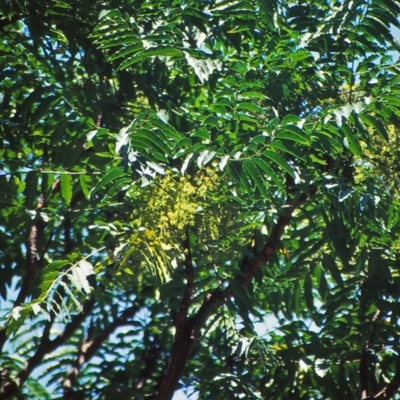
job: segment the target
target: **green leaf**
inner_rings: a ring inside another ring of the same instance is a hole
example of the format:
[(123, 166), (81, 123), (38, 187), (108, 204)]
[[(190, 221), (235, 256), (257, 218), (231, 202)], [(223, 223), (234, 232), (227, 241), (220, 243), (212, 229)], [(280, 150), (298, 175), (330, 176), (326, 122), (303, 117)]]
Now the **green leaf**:
[(83, 310), (83, 309), (82, 305), (76, 297), (75, 295), (67, 284), (66, 282), (60, 281), (60, 285), (62, 286), (66, 293), (69, 299), (75, 304), (76, 309), (80, 314)]
[(289, 154), (304, 162), (305, 162), (305, 157), (301, 157), (305, 154), (301, 151), (294, 151), (297, 149), (293, 149), (294, 145), (290, 146), (286, 145), (291, 143), (288, 142), (284, 143), (280, 140), (275, 139), (270, 143), (270, 147), (276, 148), (284, 152), (285, 153)]
[(308, 145), (310, 144), (310, 140), (307, 135), (305, 135), (303, 131), (299, 128), (297, 126), (291, 125), (281, 127), (282, 131), (281, 131), (276, 135), (276, 139), (285, 139), (293, 141), (302, 144)]
[(279, 2), (276, 0), (258, 0), (257, 2), (260, 6), (261, 11), (263, 16), (271, 28), (276, 29), (278, 29), (278, 23), (277, 25), (278, 17), (278, 12)]
[(191, 134), (191, 137), (198, 137), (205, 140), (210, 140), (210, 132), (206, 129), (200, 129)]
[(300, 283), (297, 281), (296, 280), (293, 293), (294, 309), (295, 314), (298, 318), (301, 314), (302, 310), (302, 305), (301, 301), (302, 297), (302, 292)]
[(79, 180), (81, 188), (82, 191), (86, 199), (89, 199), (90, 195), (87, 183), (91, 182), (89, 177), (82, 174), (80, 175), (79, 176)]
[(255, 184), (262, 196), (267, 196), (266, 183), (262, 180), (260, 172), (256, 166), (256, 164), (249, 160), (243, 160), (243, 165), (247, 173), (251, 179)]
[(292, 288), (287, 287), (285, 291), (284, 296), (285, 308), (286, 310), (285, 314), (288, 319), (290, 319), (292, 318), (293, 308), (293, 299), (294, 295), (291, 289)]
[(83, 292), (90, 295), (91, 289), (88, 279), (89, 276), (94, 275), (94, 270), (92, 264), (85, 260), (81, 260), (78, 264), (73, 266), (67, 276), (71, 282), (78, 290)]
[(123, 70), (143, 60), (148, 58), (157, 56), (168, 57), (173, 57), (179, 59), (183, 59), (184, 57), (181, 51), (178, 50), (172, 46), (165, 45), (161, 46), (155, 48), (139, 51), (135, 56), (128, 58), (120, 65), (120, 69)]
[(365, 114), (361, 114), (360, 117), (363, 123), (364, 122), (366, 125), (374, 127), (376, 131), (386, 142), (389, 142), (389, 138), (386, 130), (384, 126), (380, 120), (374, 116)]
[(166, 154), (171, 154), (171, 148), (167, 144), (168, 142), (161, 135), (157, 135), (150, 131), (145, 131), (141, 130), (140, 132), (136, 132), (131, 138), (131, 145), (133, 148), (145, 145), (146, 150), (150, 151), (156, 150), (161, 151)]
[(52, 287), (56, 284), (58, 278), (62, 272), (65, 267), (70, 264), (69, 261), (63, 260), (55, 261), (49, 264), (43, 269), (42, 274), (42, 279), (39, 287), (40, 289), (40, 294), (36, 301), (43, 302), (47, 301), (50, 292)]
[(314, 309), (313, 295), (312, 290), (313, 292), (313, 287), (312, 278), (310, 273), (309, 273), (305, 275), (304, 286), (305, 299), (307, 307), (310, 311), (313, 311)]
[(269, 177), (272, 179), (281, 190), (285, 190), (285, 185), (283, 184), (283, 180), (279, 178), (276, 174), (267, 163), (263, 160), (259, 158), (253, 158), (252, 161), (255, 164)]
[(118, 36), (118, 40), (116, 40), (101, 47), (105, 48), (111, 45), (115, 45), (120, 44), (117, 42), (121, 42), (125, 45), (129, 45), (127, 47), (118, 51), (114, 53), (114, 55), (109, 58), (109, 61), (117, 60), (116, 59), (125, 57), (133, 53), (134, 54), (138, 52), (143, 50), (143, 43), (136, 38), (130, 38), (130, 40), (127, 40), (127, 38)]
[(101, 189), (111, 182), (120, 177), (124, 176), (125, 173), (123, 168), (118, 167), (112, 169), (108, 171), (104, 177), (92, 188), (88, 196), (92, 199), (94, 195), (95, 194)]
[(238, 104), (237, 108), (253, 112), (258, 113), (262, 112), (262, 108), (256, 104), (244, 102), (242, 102)]
[(333, 257), (329, 254), (325, 253), (323, 256), (323, 259), (322, 264), (325, 269), (330, 272), (331, 275), (338, 285), (341, 286), (343, 285), (343, 280), (340, 272)]
[(325, 300), (328, 293), (328, 284), (325, 277), (325, 273), (322, 267), (318, 265), (315, 268), (315, 273), (318, 284), (318, 291), (322, 299)]
[(356, 135), (356, 134), (351, 127), (344, 123), (341, 128), (341, 129), (344, 133), (347, 139), (349, 150), (354, 154), (361, 157), (362, 155), (362, 149), (359, 141)]
[(46, 98), (42, 100), (41, 100), (40, 104), (32, 115), (31, 118), (31, 124), (37, 124), (44, 116), (48, 115), (50, 109), (53, 109), (56, 105), (61, 99), (61, 98), (58, 94), (56, 95), (50, 95)]
[(114, 18), (119, 17), (120, 19), (121, 15), (121, 14), (119, 10), (102, 10), (99, 15), (99, 19)]
[(281, 168), (294, 178), (295, 178), (295, 175), (293, 169), (287, 161), (281, 156), (277, 153), (269, 150), (265, 150), (262, 154), (266, 157), (274, 162)]
[(249, 91), (247, 92), (243, 92), (239, 94), (240, 98), (258, 99), (265, 99), (266, 97), (267, 96), (259, 92)]
[(69, 205), (71, 201), (73, 192), (72, 178), (70, 174), (62, 174), (60, 176), (61, 194), (63, 198), (67, 205)]

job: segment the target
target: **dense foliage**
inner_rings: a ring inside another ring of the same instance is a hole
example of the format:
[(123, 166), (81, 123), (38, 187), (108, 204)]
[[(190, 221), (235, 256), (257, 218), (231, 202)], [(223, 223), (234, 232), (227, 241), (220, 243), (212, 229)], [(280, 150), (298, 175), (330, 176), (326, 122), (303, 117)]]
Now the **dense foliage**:
[[(93, 1), (85, 0), (28, 2), (1, 1), (0, 208), (0, 398), (43, 399), (171, 399), (177, 388), (186, 388), (201, 399), (394, 399), (400, 386), (400, 277), (399, 174), (400, 70), (396, 57), (398, 44), (389, 29), (399, 26), (400, 3), (394, 0), (284, 1), (249, 0)], [(278, 325), (260, 337), (253, 324), (273, 315)]]

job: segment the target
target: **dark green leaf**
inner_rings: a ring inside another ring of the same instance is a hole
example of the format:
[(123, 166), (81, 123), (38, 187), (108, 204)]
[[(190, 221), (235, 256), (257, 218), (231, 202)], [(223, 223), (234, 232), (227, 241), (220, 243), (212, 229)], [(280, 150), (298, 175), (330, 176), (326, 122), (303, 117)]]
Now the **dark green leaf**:
[(293, 169), (287, 161), (277, 153), (269, 150), (265, 150), (262, 154), (269, 159), (276, 163), (277, 165), (294, 178), (295, 176)]
[(283, 182), (265, 161), (259, 158), (253, 158), (252, 160), (254, 164), (256, 164), (267, 176), (271, 178), (273, 182), (275, 182), (279, 189), (285, 190), (285, 187)]
[(292, 125), (289, 125), (282, 127), (282, 131), (279, 132), (276, 136), (277, 139), (285, 139), (289, 140), (303, 144), (309, 145), (310, 141), (308, 137), (304, 133), (301, 129), (296, 126)]
[(304, 286), (305, 299), (307, 307), (310, 311), (314, 311), (313, 293), (313, 289), (312, 278), (310, 273), (309, 273), (305, 275)]
[(259, 170), (256, 165), (258, 164), (256, 164), (251, 161), (244, 160), (243, 165), (247, 173), (250, 178), (254, 183), (261, 194), (261, 195), (266, 196), (268, 192), (267, 193), (266, 187), (266, 183), (262, 180), (262, 176)]
[(91, 189), (89, 194), (92, 199), (95, 193), (96, 194), (99, 190), (107, 185), (114, 180), (120, 177), (124, 176), (125, 172), (124, 172), (123, 168), (112, 168), (114, 169), (110, 169), (106, 175)]
[(323, 255), (323, 259), (322, 264), (325, 269), (330, 272), (331, 276), (335, 280), (337, 284), (341, 286), (343, 284), (343, 280), (340, 272), (333, 257), (329, 254), (326, 253)]
[(38, 192), (37, 194), (38, 177), (36, 172), (30, 172), (27, 173), (25, 181), (25, 188), (24, 192), (25, 198), (25, 207), (29, 209), (33, 209), (35, 200), (37, 200)]
[(382, 138), (388, 142), (389, 142), (389, 138), (385, 128), (381, 121), (377, 118), (374, 116), (365, 114), (361, 114), (363, 115), (360, 115), (361, 120), (367, 125), (373, 127), (376, 131)]

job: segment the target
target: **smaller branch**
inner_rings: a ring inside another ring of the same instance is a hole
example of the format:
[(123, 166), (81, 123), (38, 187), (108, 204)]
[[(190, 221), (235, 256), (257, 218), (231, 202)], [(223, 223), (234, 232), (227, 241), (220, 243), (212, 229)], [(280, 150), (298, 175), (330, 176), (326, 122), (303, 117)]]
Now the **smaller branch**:
[(23, 17), (23, 15), (19, 14), (15, 14), (7, 18), (0, 20), (0, 30), (1, 30), (7, 26), (16, 22), (22, 19)]
[[(38, 254), (38, 243), (40, 238), (43, 233), (45, 227), (45, 223), (41, 217), (38, 217), (31, 229), (28, 240), (27, 248), (26, 261), (27, 265), (25, 274), (22, 280), (22, 284), (16, 300), (14, 304), (14, 308), (19, 306), (24, 302), (31, 291), (34, 282), (38, 272), (40, 263), (49, 244), (49, 240), (46, 244), (39, 259)], [(7, 330), (8, 326), (7, 325), (0, 329), (0, 355), (4, 345), (7, 340)], [(46, 206), (46, 201), (42, 195), (41, 195), (35, 210), (39, 211)], [(50, 197), (60, 189), (60, 179), (56, 179), (53, 184)], [(49, 239), (51, 239), (51, 235)]]
[(153, 344), (150, 348), (146, 353), (144, 359), (144, 365), (141, 371), (138, 382), (136, 385), (136, 389), (142, 389), (148, 380), (152, 375), (157, 366), (157, 361), (161, 352), (161, 348), (159, 345)]
[(246, 287), (260, 269), (269, 261), (271, 257), (278, 249), (280, 241), (285, 229), (288, 225), (292, 216), (293, 212), (309, 198), (315, 194), (317, 190), (315, 186), (310, 186), (308, 194), (303, 193), (293, 200), (289, 198), (284, 209), (272, 231), (270, 236), (260, 253), (251, 259), (245, 258), (248, 261), (242, 263), (240, 273), (236, 276), (236, 280), (242, 287)]
[[(26, 299), (30, 293), (39, 268), (38, 245), (39, 240), (43, 233), (45, 226), (45, 224), (42, 217), (38, 217), (31, 229), (28, 241), (26, 258), (27, 262), (26, 272), (23, 278), (23, 282), (20, 291), (14, 304), (14, 307), (20, 306)], [(44, 207), (46, 206), (47, 202), (42, 194), (38, 201), (36, 208), (37, 214), (40, 215), (38, 212)], [(60, 189), (60, 179), (56, 179), (52, 185), (52, 188), (50, 198)], [(2, 347), (0, 342), (0, 348)]]
[(369, 339), (364, 345), (360, 361), (359, 369), (360, 379), (360, 400), (363, 400), (368, 398), (368, 392), (369, 394), (368, 386), (369, 364)]
[(19, 389), (20, 389), (31, 373), (41, 362), (45, 356), (53, 351), (65, 343), (82, 323), (85, 318), (89, 315), (93, 308), (94, 304), (94, 297), (92, 296), (83, 306), (83, 312), (76, 315), (66, 326), (63, 332), (51, 342), (49, 338), (52, 322), (47, 323), (44, 329), (42, 337), (38, 347), (36, 351), (23, 368), (14, 380), (5, 382), (0, 388), (0, 400), (9, 398), (15, 395)]
[(186, 285), (183, 297), (180, 306), (178, 314), (176, 318), (176, 323), (177, 333), (182, 334), (183, 332), (189, 309), (193, 295), (194, 272), (192, 256), (190, 245), (190, 236), (189, 227), (187, 227), (186, 237), (184, 242), (185, 262), (186, 281)]
[[(24, 276), (22, 285), (16, 300), (14, 307), (20, 306), (24, 302), (26, 298), (29, 294), (38, 271), (39, 266), (38, 257), (38, 242), (43, 232), (44, 228), (44, 222), (42, 218), (38, 217), (31, 229), (29, 236), (27, 248), (26, 263), (27, 263), (26, 272)], [(41, 196), (38, 202), (36, 209), (38, 211), (42, 209), (45, 205), (45, 201), (43, 196)]]
[(191, 353), (197, 336), (191, 329), (187, 317), (193, 294), (194, 272), (192, 256), (190, 245), (190, 236), (189, 227), (187, 227), (186, 237), (184, 242), (186, 283), (185, 289), (180, 306), (179, 311), (175, 319), (176, 327), (171, 360), (165, 375), (163, 379), (158, 393), (157, 400), (171, 399), (177, 382), (186, 364), (187, 360)]
[(132, 319), (140, 309), (140, 305), (136, 305), (128, 308), (123, 311), (120, 316), (115, 319), (112, 323), (105, 328), (93, 339), (89, 337), (82, 343), (79, 349), (78, 356), (72, 366), (64, 383), (64, 399), (68, 399), (72, 398), (73, 391), (73, 387), (83, 365), (94, 356), (94, 355), (102, 345), (117, 328), (126, 324), (131, 317)]
[[(371, 333), (369, 338), (364, 344), (362, 352), (359, 366), (360, 382), (360, 400), (366, 400), (369, 396), (369, 372), (370, 368), (369, 367), (370, 359), (369, 355), (370, 353), (369, 346), (373, 338), (374, 328), (373, 324), (370, 329)], [(371, 323), (374, 323), (380, 314), (380, 310), (377, 310), (371, 319)]]
[(103, 117), (102, 112), (100, 112), (97, 117), (96, 126), (97, 128), (101, 128), (102, 122)]
[(384, 400), (388, 400), (392, 398), (398, 391), (400, 387), (400, 359), (398, 359), (396, 365), (396, 372), (391, 381), (389, 382), (387, 386), (374, 396), (367, 399), (368, 400), (373, 399)]
[(83, 171), (67, 171), (47, 170), (40, 170), (36, 172), (38, 172), (42, 174), (46, 174), (69, 175), (103, 175), (103, 173), (94, 171), (93, 172)]

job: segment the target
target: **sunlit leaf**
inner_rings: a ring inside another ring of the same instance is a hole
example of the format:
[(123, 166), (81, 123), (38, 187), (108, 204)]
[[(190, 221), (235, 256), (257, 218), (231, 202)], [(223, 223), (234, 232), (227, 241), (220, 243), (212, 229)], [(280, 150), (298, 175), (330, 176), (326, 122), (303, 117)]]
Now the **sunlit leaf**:
[(72, 197), (73, 190), (72, 183), (72, 178), (70, 174), (62, 174), (60, 177), (61, 188), (61, 192), (62, 196), (68, 206), (70, 204)]

